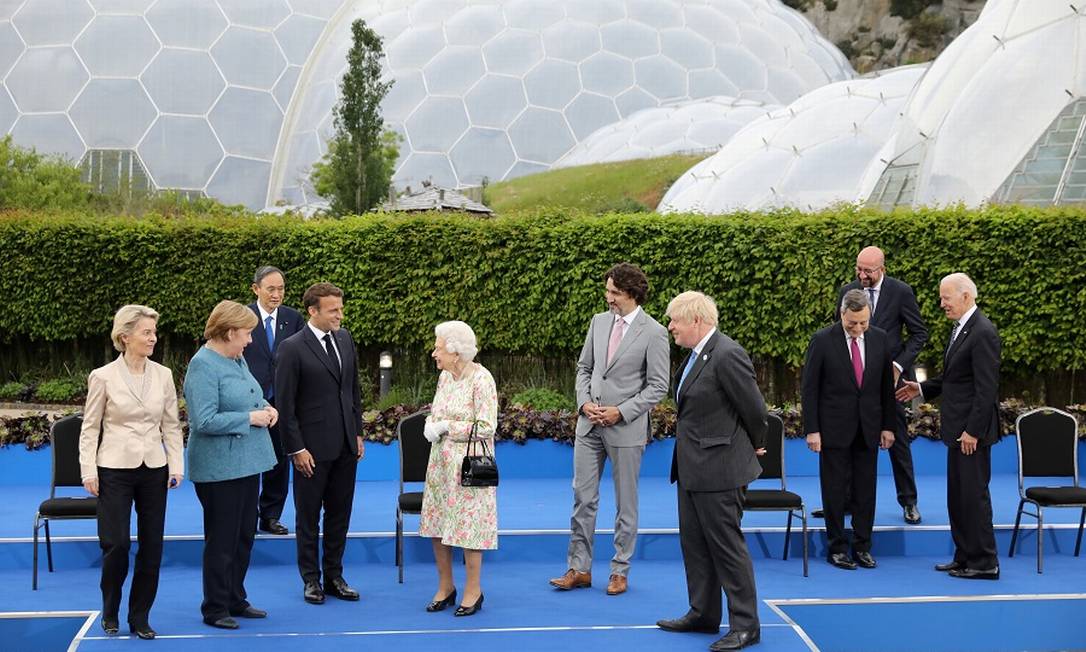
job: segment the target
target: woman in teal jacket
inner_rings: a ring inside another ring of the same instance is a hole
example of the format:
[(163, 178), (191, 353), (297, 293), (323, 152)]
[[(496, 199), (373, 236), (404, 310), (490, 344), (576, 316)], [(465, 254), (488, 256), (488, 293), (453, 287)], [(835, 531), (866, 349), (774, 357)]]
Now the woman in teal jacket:
[(274, 467), (276, 460), (268, 429), (277, 421), (278, 413), (263, 397), (261, 387), (249, 371), (242, 353), (257, 322), (254, 313), (243, 305), (232, 301), (221, 301), (208, 318), (204, 333), (207, 342), (190, 361), (184, 383), (189, 425), (189, 437), (187, 450), (189, 474), (204, 510), (203, 599), (201, 607), (204, 623), (227, 630), (239, 628), (235, 617), (264, 618), (267, 613), (249, 604), (244, 585), (255, 535), (260, 473)]

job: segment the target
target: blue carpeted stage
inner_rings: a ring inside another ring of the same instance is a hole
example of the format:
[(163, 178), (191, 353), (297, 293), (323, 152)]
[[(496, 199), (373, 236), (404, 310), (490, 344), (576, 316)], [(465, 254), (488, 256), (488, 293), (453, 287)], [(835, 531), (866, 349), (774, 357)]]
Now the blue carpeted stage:
[[(680, 615), (686, 608), (685, 584), (678, 542), (674, 489), (667, 482), (671, 442), (651, 444), (642, 467), (640, 537), (627, 595), (605, 596), (614, 500), (608, 478), (601, 498), (594, 588), (566, 593), (553, 591), (545, 580), (564, 571), (571, 496), (571, 446), (532, 441), (526, 446), (504, 443), (496, 451), (504, 474), (499, 494), (500, 549), (484, 558), (485, 609), (472, 619), (453, 619), (450, 613), (428, 614), (421, 610), (435, 589), (430, 542), (408, 535), (406, 584), (397, 585), (393, 541), (397, 449), (370, 444), (360, 472), (345, 576), (363, 592), (361, 603), (304, 604), (294, 559), (294, 537), (259, 536), (247, 585), (252, 603), (270, 612), (268, 620), (243, 621), (240, 631), (226, 633), (200, 623), (201, 512), (190, 483), (170, 493), (163, 575), (151, 622), (159, 633), (158, 650), (222, 650), (255, 643), (279, 650), (301, 650), (328, 643), (361, 648), (394, 645), (405, 651), (431, 649), (436, 645), (517, 647), (520, 651), (584, 645), (597, 650), (704, 650), (714, 636), (669, 634), (652, 626), (656, 619)], [(1078, 510), (1046, 511), (1045, 574), (1036, 574), (1035, 521), (1027, 518), (1018, 554), (1011, 560), (1006, 555), (1018, 497), (1014, 438), (1010, 436), (994, 448), (992, 493), (1003, 572), (1000, 582), (959, 581), (932, 570), (933, 563), (947, 560), (952, 550), (945, 509), (945, 447), (925, 440), (914, 443), (923, 525), (906, 527), (896, 500), (886, 454), (882, 453), (874, 551), (880, 568), (847, 572), (826, 565), (822, 521), (811, 518), (811, 574), (801, 577), (799, 523), (794, 523), (790, 560), (782, 561), (784, 513), (748, 513), (743, 521), (756, 566), (763, 623), (761, 650), (1086, 650), (1086, 557), (1072, 557)], [(94, 522), (58, 522), (53, 527), (56, 573), (46, 573), (43, 548), (39, 591), (30, 591), (31, 524), (35, 507), (48, 493), (49, 451), (3, 450), (0, 461), (0, 597), (10, 613), (0, 616), (0, 650), (115, 650), (140, 645), (124, 636), (105, 638), (98, 625), (98, 551)], [(785, 448), (790, 489), (804, 496), (808, 511), (820, 504), (816, 458), (797, 439)], [(293, 528), (290, 504), (283, 521)], [(418, 520), (407, 516), (409, 533)]]

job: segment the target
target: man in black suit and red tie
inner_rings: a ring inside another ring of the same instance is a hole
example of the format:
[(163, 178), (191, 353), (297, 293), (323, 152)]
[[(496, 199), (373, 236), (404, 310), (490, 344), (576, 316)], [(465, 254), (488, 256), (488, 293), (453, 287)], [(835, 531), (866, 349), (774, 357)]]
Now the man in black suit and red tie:
[[(293, 309), (282, 305), (285, 294), (285, 281), (283, 272), (274, 266), (262, 266), (256, 270), (251, 288), (257, 299), (248, 306), (258, 318), (258, 323), (252, 334), (252, 340), (243, 353), (250, 371), (262, 388), (266, 400), (272, 405), (276, 405), (274, 388), (275, 380), (275, 353), (279, 343), (299, 331), (305, 325), (301, 315)], [(261, 490), (259, 498), (258, 530), (272, 534), (285, 535), (290, 532), (280, 521), (289, 489), (290, 465), (283, 450), (279, 422), (269, 428), (277, 461), (275, 467), (261, 475)]]
[[(343, 317), (343, 291), (331, 284), (318, 283), (305, 290), (303, 304), (309, 316), (306, 327), (280, 344), (277, 355), (275, 392), (277, 398), (284, 446), (294, 465), (294, 492), (298, 565), (304, 584), (303, 598), (310, 604), (323, 604), (326, 594), (345, 600), (358, 601), (359, 595), (343, 578), (343, 557), (352, 509), (357, 463), (364, 456), (360, 394), (355, 344), (349, 333), (340, 327)], [(318, 566), (318, 534), (323, 531), (323, 559)], [(319, 525), (323, 507), (323, 529)]]
[[(837, 567), (853, 571), (858, 566), (873, 568), (877, 565), (870, 552), (875, 511), (878, 450), (888, 448), (893, 445), (896, 414), (890, 340), (880, 328), (870, 328), (870, 306), (866, 293), (859, 288), (845, 292), (840, 309), (840, 321), (817, 332), (809, 344), (802, 376), (802, 414), (808, 447), (820, 456), (820, 480), (829, 546), (828, 562)], [(844, 526), (845, 507), (851, 495), (852, 506), (852, 555)]]
[[(840, 288), (834, 316), (845, 293), (853, 289), (861, 289), (867, 294), (871, 309), (871, 325), (884, 330), (889, 337), (893, 367), (893, 379), (896, 387), (900, 378), (915, 380), (914, 367), (917, 356), (929, 339), (928, 330), (921, 316), (913, 288), (907, 284), (885, 274), (885, 255), (879, 247), (869, 246), (859, 252), (855, 266), (856, 280)], [(896, 408), (895, 438), (889, 453), (899, 503), (902, 508), (906, 524), (917, 524), (921, 522), (910, 440), (907, 434), (906, 408), (899, 404)]]
[(975, 283), (963, 272), (945, 276), (940, 285), (940, 304), (948, 318), (954, 322), (949, 342), (945, 350), (942, 374), (921, 383), (906, 381), (897, 392), (897, 398), (905, 402), (921, 395), (926, 401), (941, 396), (940, 413), (941, 436), (948, 449), (947, 476), (947, 496), (950, 525), (955, 548), (953, 561), (935, 566), (937, 570), (965, 579), (999, 579), (999, 570), (989, 487), (991, 472), (991, 445), (997, 441), (999, 432), (998, 390), (1001, 346), (997, 330), (976, 305), (977, 291)]

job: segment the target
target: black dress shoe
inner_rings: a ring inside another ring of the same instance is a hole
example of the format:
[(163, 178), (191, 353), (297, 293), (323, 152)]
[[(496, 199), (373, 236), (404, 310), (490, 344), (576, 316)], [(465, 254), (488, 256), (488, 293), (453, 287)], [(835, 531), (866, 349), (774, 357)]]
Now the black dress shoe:
[(935, 565), (935, 570), (942, 572), (947, 572), (952, 571), (963, 568), (964, 565), (952, 560), (951, 562), (940, 564)]
[(267, 612), (249, 605), (245, 609), (238, 611), (231, 611), (229, 615), (237, 617), (253, 619), (261, 619), (267, 617)]
[(135, 634), (139, 639), (146, 640), (153, 640), (156, 636), (156, 632), (147, 624), (136, 625), (129, 623), (130, 633)]
[(305, 581), (303, 596), (306, 602), (313, 604), (323, 604), (325, 600), (325, 594), (321, 587), (320, 583), (316, 581)]
[(453, 615), (457, 617), (464, 617), (473, 615), (481, 609), (484, 599), (482, 592), (475, 603), (469, 607), (462, 605), (458, 606)]
[(958, 568), (949, 571), (949, 575), (956, 578), (969, 579), (998, 580), (1000, 575), (999, 566), (994, 568), (981, 570), (980, 569), (962, 568)]
[(269, 533), (275, 535), (285, 535), (289, 534), (288, 528), (281, 523), (278, 519), (260, 519), (258, 529), (263, 532)]
[(117, 635), (119, 632), (119, 619), (116, 617), (107, 617), (103, 616), (101, 622), (101, 626), (105, 634), (110, 635)]
[(855, 552), (852, 557), (856, 564), (865, 569), (872, 569), (878, 565), (872, 555), (868, 552)]
[(709, 646), (709, 649), (714, 652), (718, 652), (730, 650), (738, 650), (743, 648), (760, 642), (760, 630), (750, 630), (744, 631), (734, 630), (730, 630), (726, 635)]
[(330, 581), (325, 581), (324, 593), (343, 600), (352, 601), (358, 601), (360, 597), (359, 593), (348, 585), (341, 576)]
[(824, 518), (825, 516), (823, 508), (817, 508), (811, 511), (811, 518)]
[(426, 606), (426, 612), (437, 612), (442, 611), (447, 607), (451, 606), (456, 603), (457, 591), (455, 588), (446, 597), (439, 601), (433, 601)]
[(204, 622), (210, 626), (223, 629), (234, 630), (239, 628), (238, 622), (233, 617), (227, 616), (216, 619), (210, 618), (205, 618)]
[(921, 515), (916, 505), (909, 505), (904, 507), (904, 519), (907, 524), (915, 525), (921, 523)]
[(830, 564), (836, 567), (847, 570), (854, 570), (857, 568), (857, 564), (844, 553), (833, 553), (826, 559)]
[(656, 625), (661, 629), (668, 631), (677, 632), (719, 633), (719, 624), (704, 623), (688, 613), (680, 618), (671, 620), (666, 619), (657, 621)]

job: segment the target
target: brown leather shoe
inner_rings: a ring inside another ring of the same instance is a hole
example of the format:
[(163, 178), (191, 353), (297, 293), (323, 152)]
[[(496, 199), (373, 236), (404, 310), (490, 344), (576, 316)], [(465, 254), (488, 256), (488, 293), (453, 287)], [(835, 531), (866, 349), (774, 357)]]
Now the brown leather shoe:
[(610, 576), (608, 585), (606, 591), (607, 595), (618, 595), (626, 592), (628, 587), (627, 577), (615, 574)]
[(551, 579), (549, 583), (557, 589), (565, 590), (569, 590), (577, 588), (586, 588), (591, 587), (591, 573), (584, 573), (569, 569), (563, 576)]

